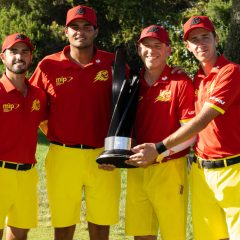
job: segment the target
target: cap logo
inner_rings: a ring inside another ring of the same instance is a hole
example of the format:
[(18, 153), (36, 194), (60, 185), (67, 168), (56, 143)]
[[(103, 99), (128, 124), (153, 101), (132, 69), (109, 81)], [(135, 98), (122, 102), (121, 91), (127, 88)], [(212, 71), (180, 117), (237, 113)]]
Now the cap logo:
[(16, 36), (15, 39), (16, 40), (21, 39), (19, 40), (23, 40), (27, 38), (25, 35), (21, 34), (20, 34)]
[(199, 24), (201, 21), (202, 20), (198, 17), (194, 17), (196, 18), (193, 18), (190, 24), (190, 26)]
[(82, 8), (81, 8), (77, 9), (75, 16), (76, 15), (84, 15), (86, 13), (86, 9)]
[(147, 33), (151, 32), (155, 32), (155, 33), (159, 32), (159, 28), (156, 26), (151, 27), (150, 29), (148, 29)]

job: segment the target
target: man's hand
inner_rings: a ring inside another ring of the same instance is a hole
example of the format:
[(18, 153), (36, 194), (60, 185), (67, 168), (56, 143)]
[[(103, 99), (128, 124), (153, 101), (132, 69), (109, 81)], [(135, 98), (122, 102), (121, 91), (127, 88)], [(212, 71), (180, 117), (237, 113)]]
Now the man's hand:
[(183, 67), (179, 66), (172, 66), (173, 68), (171, 72), (171, 74), (175, 74), (176, 73), (177, 74), (181, 74), (186, 72), (184, 71)]
[(158, 156), (159, 155), (157, 151), (154, 143), (143, 143), (145, 144), (138, 145), (131, 149), (135, 154), (131, 155), (129, 159), (125, 161), (125, 163), (130, 165), (142, 167), (146, 167), (155, 163)]

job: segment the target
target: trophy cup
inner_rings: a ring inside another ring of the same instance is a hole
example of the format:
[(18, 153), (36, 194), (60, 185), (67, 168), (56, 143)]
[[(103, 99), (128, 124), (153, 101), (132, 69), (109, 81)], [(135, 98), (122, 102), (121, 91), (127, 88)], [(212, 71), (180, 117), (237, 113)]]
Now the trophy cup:
[(136, 109), (138, 100), (138, 85), (139, 79), (137, 75), (127, 79), (126, 76), (126, 50), (122, 47), (118, 47), (116, 51), (115, 59), (113, 69), (112, 96), (112, 102), (113, 110), (112, 117), (109, 128), (107, 137), (105, 139), (104, 148), (104, 152), (100, 154), (96, 161), (100, 164), (111, 164), (119, 168), (133, 168), (134, 166), (129, 165), (125, 163), (125, 159), (126, 161), (132, 153), (130, 148), (134, 146), (133, 142), (134, 140), (130, 137), (132, 133), (132, 127), (135, 116)]

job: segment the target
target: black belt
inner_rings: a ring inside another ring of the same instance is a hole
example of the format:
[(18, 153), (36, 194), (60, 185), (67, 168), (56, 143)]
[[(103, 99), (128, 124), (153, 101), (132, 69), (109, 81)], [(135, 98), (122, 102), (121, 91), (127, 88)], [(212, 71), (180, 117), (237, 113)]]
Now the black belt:
[(240, 156), (235, 157), (226, 159), (216, 160), (212, 160), (202, 159), (196, 156), (193, 157), (193, 162), (197, 163), (200, 169), (201, 168), (205, 168), (210, 169), (226, 167), (232, 165), (239, 163), (240, 163)]
[(17, 163), (13, 163), (2, 161), (0, 161), (0, 167), (10, 169), (24, 171), (29, 170), (35, 166), (35, 164), (27, 164)]
[(96, 147), (91, 146), (83, 144), (69, 145), (53, 141), (50, 141), (51, 143), (56, 145), (72, 148), (87, 149), (96, 149)]

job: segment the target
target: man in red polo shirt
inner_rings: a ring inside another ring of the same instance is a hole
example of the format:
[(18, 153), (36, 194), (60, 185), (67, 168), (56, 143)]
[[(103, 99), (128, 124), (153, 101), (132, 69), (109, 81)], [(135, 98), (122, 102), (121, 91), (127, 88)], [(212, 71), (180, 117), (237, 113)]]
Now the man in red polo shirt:
[(218, 56), (216, 48), (218, 41), (214, 26), (210, 19), (206, 16), (192, 16), (184, 25), (184, 38), (188, 50), (193, 53), (200, 63), (200, 67), (194, 79), (196, 108), (196, 116), (187, 124), (158, 144), (144, 144), (134, 149), (139, 152), (133, 156), (131, 161), (137, 165), (145, 166), (152, 163), (157, 156), (166, 150), (196, 134), (198, 134), (195, 150), (195, 156), (191, 174), (192, 190), (192, 215), (193, 221), (194, 239), (199, 240), (206, 239), (210, 240), (223, 239), (240, 239), (240, 142), (240, 86), (239, 82), (240, 72), (240, 66), (226, 59), (223, 55)]
[(112, 64), (114, 60), (114, 54), (103, 51), (96, 48), (94, 41), (98, 34), (97, 20), (95, 11), (90, 7), (78, 5), (67, 12), (65, 33), (70, 45), (65, 47), (61, 52), (45, 57), (39, 64), (30, 81), (40, 87), (47, 93), (50, 107), (48, 122), (47, 137), (51, 143), (46, 159), (46, 170), (47, 184), (52, 223), (55, 229), (55, 240), (71, 240), (74, 234), (75, 226), (80, 220), (81, 203), (83, 189), (86, 202), (88, 227), (91, 240), (107, 240), (109, 233), (109, 225), (117, 223), (118, 219), (120, 190), (120, 173), (118, 169), (111, 172), (104, 171), (98, 168), (96, 161), (97, 156), (103, 151), (104, 139), (107, 135), (109, 125), (111, 117), (112, 73)]
[(37, 132), (39, 124), (46, 118), (46, 97), (44, 92), (40, 89), (29, 84), (26, 78), (26, 73), (32, 61), (32, 52), (34, 48), (29, 38), (19, 32), (6, 37), (2, 45), (1, 59), (6, 68), (5, 72), (0, 80), (0, 118), (1, 122), (0, 127), (0, 204), (0, 239), (2, 239), (4, 225), (7, 216), (7, 229), (6, 240), (19, 239), (26, 240), (29, 229), (37, 226), (37, 186), (38, 178), (37, 171), (35, 167), (36, 161), (35, 156), (37, 141)]
[[(126, 234), (135, 236), (135, 239), (153, 240), (157, 239), (158, 228), (163, 239), (168, 240), (176, 239), (181, 240), (186, 240), (186, 222), (187, 210), (186, 212), (188, 190), (187, 185), (187, 162), (186, 155), (189, 151), (188, 146), (193, 143), (194, 137), (192, 139), (176, 147), (165, 152), (161, 163), (157, 163), (146, 168), (136, 168), (128, 170), (126, 213)], [(157, 25), (151, 25), (143, 30), (138, 41), (138, 53), (144, 64), (144, 67), (141, 72), (139, 99), (134, 130), (137, 142), (140, 144), (147, 142), (157, 142), (161, 141), (191, 119), (194, 115), (194, 90), (192, 82), (185, 74), (172, 73), (172, 68), (168, 66), (166, 62), (171, 52), (170, 41), (167, 31), (164, 28)]]

